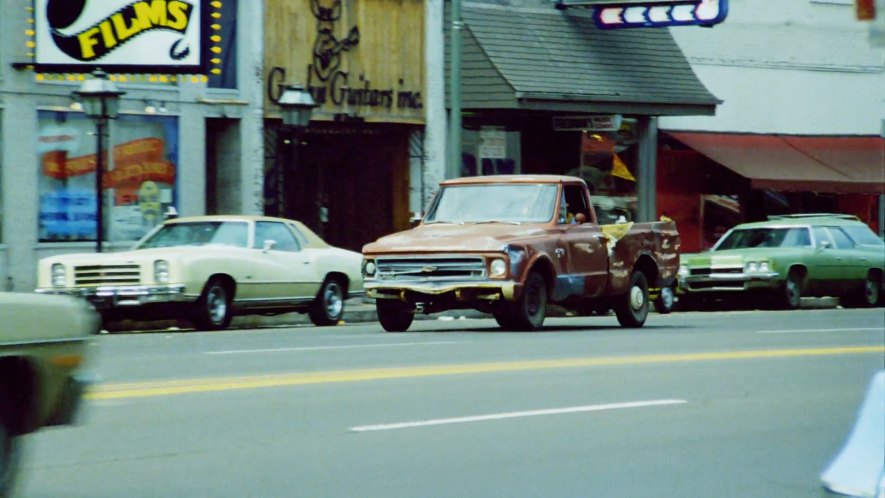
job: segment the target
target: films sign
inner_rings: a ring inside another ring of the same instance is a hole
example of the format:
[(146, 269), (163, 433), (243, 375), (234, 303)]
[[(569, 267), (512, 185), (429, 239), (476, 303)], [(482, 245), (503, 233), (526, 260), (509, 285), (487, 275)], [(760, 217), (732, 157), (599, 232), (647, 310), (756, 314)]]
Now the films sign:
[(207, 40), (211, 5), (203, 5), (203, 0), (34, 0), (35, 66), (38, 70), (84, 72), (98, 66), (109, 72), (158, 72), (205, 73), (208, 61)]

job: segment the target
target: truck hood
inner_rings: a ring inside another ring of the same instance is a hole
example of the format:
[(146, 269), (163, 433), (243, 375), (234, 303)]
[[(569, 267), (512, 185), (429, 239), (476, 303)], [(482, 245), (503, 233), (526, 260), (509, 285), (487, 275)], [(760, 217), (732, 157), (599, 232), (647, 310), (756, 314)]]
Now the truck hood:
[(503, 223), (474, 223), (470, 224), (441, 224), (421, 225), (413, 229), (386, 236), (364, 246), (363, 253), (370, 254), (420, 252), (463, 252), (502, 251), (507, 244), (514, 241), (545, 235), (547, 226), (534, 224), (518, 225)]

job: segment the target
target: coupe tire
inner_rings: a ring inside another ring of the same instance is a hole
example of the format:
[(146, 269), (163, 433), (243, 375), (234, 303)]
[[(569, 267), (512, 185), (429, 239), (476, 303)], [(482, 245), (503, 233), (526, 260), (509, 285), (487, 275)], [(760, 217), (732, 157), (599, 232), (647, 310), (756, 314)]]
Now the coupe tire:
[(794, 310), (799, 308), (801, 304), (802, 290), (802, 277), (800, 272), (796, 270), (790, 270), (786, 280), (780, 290), (779, 301), (782, 309)]
[(849, 295), (840, 297), (840, 304), (846, 308), (862, 308), (875, 307), (878, 303), (880, 299), (880, 283), (874, 274), (870, 273), (863, 282), (862, 286)]
[(376, 309), (379, 321), (386, 332), (406, 332), (414, 320), (414, 312), (405, 304), (399, 301), (380, 299), (376, 301)]
[(507, 317), (504, 321), (509, 324), (511, 330), (532, 331), (540, 329), (546, 317), (547, 305), (547, 288), (545, 280), (538, 272), (534, 271), (528, 275), (523, 291), (519, 299), (504, 306)]
[(617, 298), (614, 308), (619, 323), (622, 327), (633, 328), (643, 327), (649, 312), (649, 298), (647, 277), (640, 271), (635, 271), (632, 275), (628, 292)]
[(213, 331), (226, 329), (232, 320), (231, 299), (231, 290), (221, 279), (213, 278), (206, 285), (192, 312), (192, 320), (197, 330), (209, 330)]
[(314, 301), (311, 305), (309, 311), (309, 316), (313, 324), (317, 326), (326, 326), (337, 325), (343, 316), (345, 291), (343, 286), (337, 279), (331, 278), (327, 278), (323, 283)]
[(12, 409), (4, 391), (0, 387), (0, 498), (5, 498), (12, 495), (20, 459), (20, 442), (21, 438), (13, 435), (11, 418), (12, 414)]

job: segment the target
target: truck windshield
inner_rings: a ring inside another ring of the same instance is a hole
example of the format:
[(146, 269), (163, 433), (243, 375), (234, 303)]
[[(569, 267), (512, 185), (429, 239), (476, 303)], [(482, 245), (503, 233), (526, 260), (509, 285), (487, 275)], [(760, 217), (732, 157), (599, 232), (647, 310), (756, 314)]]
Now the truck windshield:
[(433, 207), (425, 218), (425, 223), (434, 223), (525, 222), (547, 222), (554, 217), (557, 188), (556, 184), (485, 184), (483, 185), (465, 185), (444, 187), (440, 192)]

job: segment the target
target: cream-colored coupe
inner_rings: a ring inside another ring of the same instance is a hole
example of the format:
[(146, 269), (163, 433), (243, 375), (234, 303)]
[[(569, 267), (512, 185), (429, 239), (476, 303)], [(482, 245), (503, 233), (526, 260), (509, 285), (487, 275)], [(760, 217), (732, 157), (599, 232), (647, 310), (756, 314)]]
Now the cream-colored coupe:
[(83, 297), (93, 304), (105, 320), (186, 318), (201, 330), (219, 330), (228, 327), (233, 315), (254, 314), (270, 315), (295, 311), (309, 314), (314, 325), (335, 325), (342, 317), (345, 298), (362, 295), (361, 254), (330, 246), (300, 222), (272, 217), (218, 215), (169, 219), (152, 231), (127, 252), (73, 254), (42, 258), (38, 265), (37, 293), (76, 295)]

